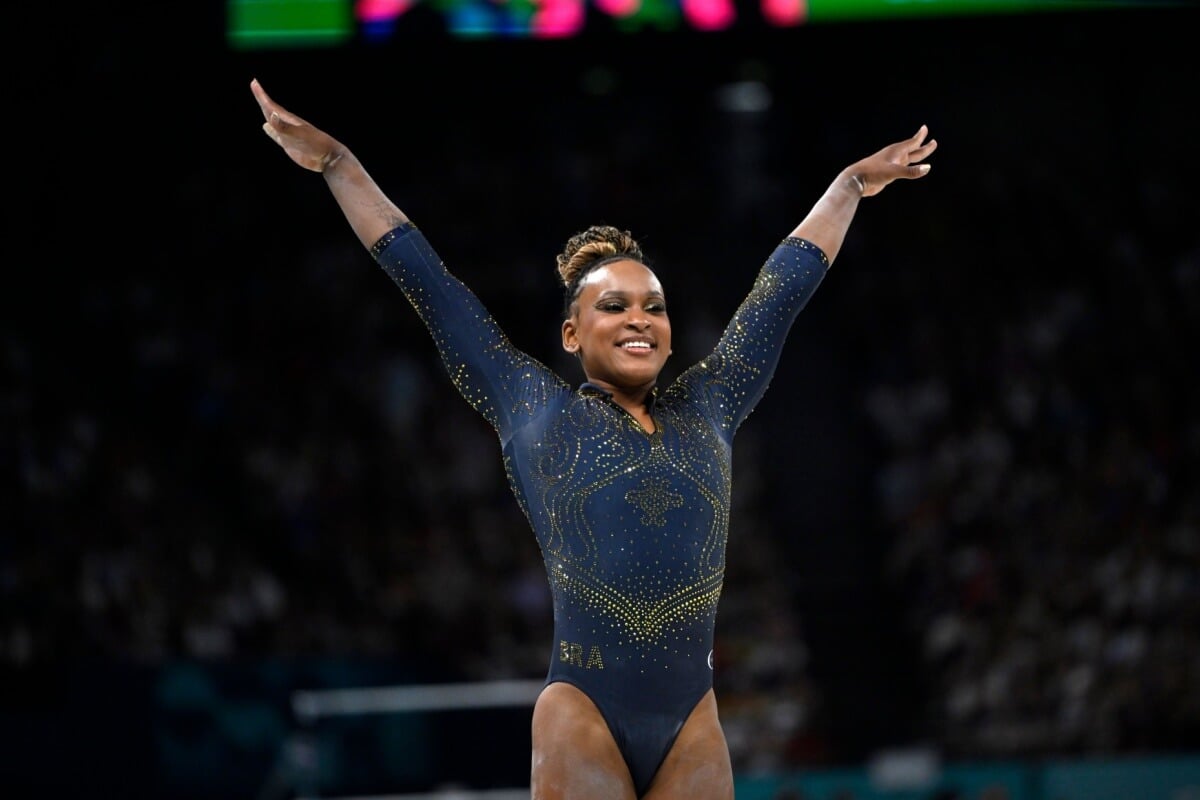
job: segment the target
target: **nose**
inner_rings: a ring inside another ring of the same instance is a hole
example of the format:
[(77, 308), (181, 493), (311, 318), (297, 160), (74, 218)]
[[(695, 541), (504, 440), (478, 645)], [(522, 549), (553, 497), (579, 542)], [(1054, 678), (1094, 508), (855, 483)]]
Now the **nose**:
[(651, 326), (651, 321), (641, 312), (635, 311), (628, 316), (626, 320), (626, 326), (637, 331), (642, 332), (648, 330)]

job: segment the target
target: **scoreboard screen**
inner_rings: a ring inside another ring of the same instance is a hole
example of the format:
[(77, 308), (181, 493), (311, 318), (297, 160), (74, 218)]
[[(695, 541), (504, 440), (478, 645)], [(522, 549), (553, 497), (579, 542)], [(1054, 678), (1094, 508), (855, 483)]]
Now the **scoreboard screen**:
[(428, 35), (432, 30), (455, 38), (557, 39), (575, 37), (600, 30), (620, 34), (653, 30), (663, 32), (682, 31), (717, 32), (750, 26), (780, 28), (816, 24), (916, 17), (1046, 13), (1148, 5), (1146, 1), (1064, 0), (226, 0), (226, 41), (233, 49), (244, 50), (337, 46), (355, 42), (385, 41), (409, 35)]

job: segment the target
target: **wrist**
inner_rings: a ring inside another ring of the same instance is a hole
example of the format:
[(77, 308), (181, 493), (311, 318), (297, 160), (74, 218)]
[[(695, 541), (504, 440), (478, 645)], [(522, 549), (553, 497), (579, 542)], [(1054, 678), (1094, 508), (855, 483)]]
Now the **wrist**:
[(321, 166), (320, 173), (327, 174), (331, 172), (345, 161), (346, 152), (344, 148), (340, 147), (336, 147), (324, 156), (321, 161)]

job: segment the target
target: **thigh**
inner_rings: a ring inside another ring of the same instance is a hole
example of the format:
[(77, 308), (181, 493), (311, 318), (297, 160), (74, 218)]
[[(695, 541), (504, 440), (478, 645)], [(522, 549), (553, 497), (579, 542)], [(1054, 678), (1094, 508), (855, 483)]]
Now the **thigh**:
[(734, 793), (733, 775), (728, 745), (719, 721), (714, 693), (710, 690), (690, 713), (672, 747), (659, 769), (645, 796), (646, 800), (732, 800)]
[(556, 682), (549, 685), (543, 690), (534, 707), (532, 726), (531, 800), (633, 800), (636, 796), (629, 771), (605, 721), (593, 702), (580, 690), (568, 683)]

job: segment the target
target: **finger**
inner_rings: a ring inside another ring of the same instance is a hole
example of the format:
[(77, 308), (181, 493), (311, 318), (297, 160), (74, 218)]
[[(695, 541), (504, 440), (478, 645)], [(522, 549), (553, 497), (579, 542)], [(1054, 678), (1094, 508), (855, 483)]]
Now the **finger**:
[(281, 136), (278, 130), (273, 127), (270, 122), (265, 122), (262, 127), (265, 133), (274, 141), (282, 146)]
[(937, 139), (931, 139), (922, 146), (914, 150), (910, 154), (910, 161), (919, 161), (923, 160), (933, 153), (937, 148)]
[(274, 101), (270, 97), (255, 79), (251, 86), (266, 120), (278, 128), (283, 128), (289, 126), (298, 126), (304, 124), (303, 120), (282, 108)]
[(251, 89), (263, 113), (265, 118), (269, 119), (274, 103), (255, 78), (251, 83)]
[(295, 127), (295, 125), (291, 120), (285, 119), (277, 110), (271, 112), (268, 118), (268, 124), (280, 134), (285, 133), (290, 128)]
[(272, 101), (268, 101), (270, 104), (269, 112), (267, 119), (281, 129), (285, 128), (298, 127), (305, 125), (306, 123), (303, 119), (281, 107)]

